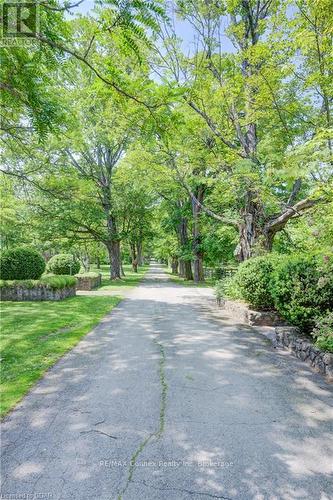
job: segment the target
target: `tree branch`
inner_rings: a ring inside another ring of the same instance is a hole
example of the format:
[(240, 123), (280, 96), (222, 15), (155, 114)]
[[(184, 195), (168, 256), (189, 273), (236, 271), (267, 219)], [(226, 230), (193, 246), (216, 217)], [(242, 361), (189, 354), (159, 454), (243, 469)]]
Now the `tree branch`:
[(301, 188), (302, 182), (302, 180), (300, 179), (296, 179), (293, 185), (293, 187), (287, 202), (287, 206), (289, 206), (293, 204)]
[(65, 5), (62, 7), (53, 7), (49, 5), (46, 3), (41, 3), (39, 4), (49, 10), (54, 11), (60, 12), (65, 11), (69, 11), (69, 10), (78, 6), (84, 2), (84, 0), (79, 0), (79, 1), (73, 4), (69, 4), (68, 2), (65, 2)]
[(296, 217), (301, 215), (301, 213), (311, 208), (316, 205), (324, 199), (320, 198), (314, 199), (307, 198), (298, 202), (292, 206), (285, 209), (282, 213), (268, 221), (265, 226), (264, 231), (267, 233), (275, 233), (283, 228), (291, 218)]
[(247, 155), (237, 150), (237, 145), (226, 139), (221, 133), (213, 121), (207, 114), (206, 112), (201, 109), (192, 101), (187, 101), (188, 105), (205, 120), (207, 124), (214, 134), (217, 137), (228, 147), (236, 152), (237, 155), (243, 158), (247, 158)]
[(217, 214), (205, 206), (201, 203), (190, 189), (185, 182), (178, 169), (175, 160), (171, 154), (169, 153), (170, 158), (172, 165), (176, 172), (178, 180), (183, 187), (189, 195), (194, 203), (196, 203), (203, 211), (216, 220), (225, 224), (230, 225), (238, 229), (240, 228), (237, 221), (228, 218)]
[(38, 40), (43, 43), (47, 44), (53, 48), (60, 50), (66, 53), (71, 55), (83, 63), (102, 81), (109, 86), (113, 88), (119, 93), (128, 98), (131, 99), (141, 105), (143, 105), (150, 110), (155, 109), (158, 105), (150, 105), (130, 94), (126, 91), (113, 82), (104, 77), (87, 59), (83, 56), (63, 45), (53, 41), (45, 37), (40, 33), (33, 36)]

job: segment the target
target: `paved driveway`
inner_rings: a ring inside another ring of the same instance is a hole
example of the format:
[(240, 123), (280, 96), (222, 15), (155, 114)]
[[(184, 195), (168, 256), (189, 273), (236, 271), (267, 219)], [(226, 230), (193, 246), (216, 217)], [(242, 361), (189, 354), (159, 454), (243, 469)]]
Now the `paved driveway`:
[(208, 289), (182, 287), (168, 282), (160, 267), (154, 265), (143, 284), (137, 288), (90, 334), (70, 353), (57, 363), (5, 421), (2, 433), (2, 498), (76, 499), (171, 500), (221, 498), (251, 500), (295, 499), (324, 500), (333, 499), (333, 431), (333, 388), (301, 362), (287, 354), (276, 353), (267, 339), (248, 327), (237, 324), (211, 307), (212, 292)]

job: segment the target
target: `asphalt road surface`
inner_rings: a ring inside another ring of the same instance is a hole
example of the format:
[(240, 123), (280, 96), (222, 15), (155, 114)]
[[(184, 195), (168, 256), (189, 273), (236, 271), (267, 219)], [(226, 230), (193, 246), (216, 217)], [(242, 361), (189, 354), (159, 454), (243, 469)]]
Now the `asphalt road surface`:
[(208, 289), (183, 287), (168, 281), (161, 267), (153, 265), (147, 277), (100, 325), (54, 366), (4, 421), (2, 433), (2, 477), (1, 498), (20, 499), (173, 500), (209, 498), (259, 500), (294, 499), (325, 500), (333, 499), (333, 396), (332, 385), (289, 354), (275, 351), (267, 339), (249, 327), (237, 324), (212, 306), (212, 291)]

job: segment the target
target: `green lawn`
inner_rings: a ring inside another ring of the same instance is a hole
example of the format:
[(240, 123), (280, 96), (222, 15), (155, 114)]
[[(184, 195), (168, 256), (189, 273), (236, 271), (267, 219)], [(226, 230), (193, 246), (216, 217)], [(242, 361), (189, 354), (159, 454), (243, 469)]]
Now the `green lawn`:
[(100, 269), (94, 267), (90, 270), (102, 273), (102, 286), (97, 290), (109, 290), (116, 291), (119, 289), (120, 293), (122, 289), (129, 289), (139, 284), (143, 278), (147, 271), (149, 267), (148, 265), (140, 267), (138, 267), (138, 273), (133, 272), (131, 264), (124, 264), (123, 267), (125, 275), (122, 279), (118, 280), (110, 280), (109, 275), (109, 265), (102, 265)]
[(5, 302), (1, 304), (1, 337), (0, 341), (1, 353), (1, 416), (5, 415), (27, 392), (49, 367), (53, 365), (63, 354), (69, 350), (103, 318), (121, 299), (117, 297), (105, 296), (78, 296), (59, 301), (31, 302)]
[(169, 276), (170, 280), (181, 285), (191, 287), (214, 287), (216, 282), (217, 281), (210, 278), (206, 278), (205, 282), (199, 283), (194, 283), (194, 282), (190, 280), (186, 280), (176, 275), (172, 275), (171, 270), (172, 269), (166, 268), (165, 271)]

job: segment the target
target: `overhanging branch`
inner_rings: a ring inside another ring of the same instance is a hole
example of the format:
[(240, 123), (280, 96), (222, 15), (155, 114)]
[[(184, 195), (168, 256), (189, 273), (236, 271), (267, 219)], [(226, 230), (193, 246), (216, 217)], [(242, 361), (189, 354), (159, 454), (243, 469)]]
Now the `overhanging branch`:
[(313, 199), (307, 198), (298, 202), (292, 206), (287, 208), (280, 214), (269, 221), (265, 226), (265, 233), (275, 233), (283, 228), (291, 218), (299, 216), (305, 211), (313, 207), (323, 200), (322, 198)]
[(104, 77), (85, 57), (65, 46), (55, 41), (51, 40), (39, 33), (34, 36), (39, 41), (46, 44), (55, 49), (60, 50), (67, 54), (71, 55), (83, 63), (102, 81), (109, 86), (110, 86), (119, 93), (128, 98), (131, 99), (141, 105), (143, 105), (150, 110), (155, 109), (158, 105), (150, 105), (136, 97), (130, 94), (126, 91), (113, 82)]

